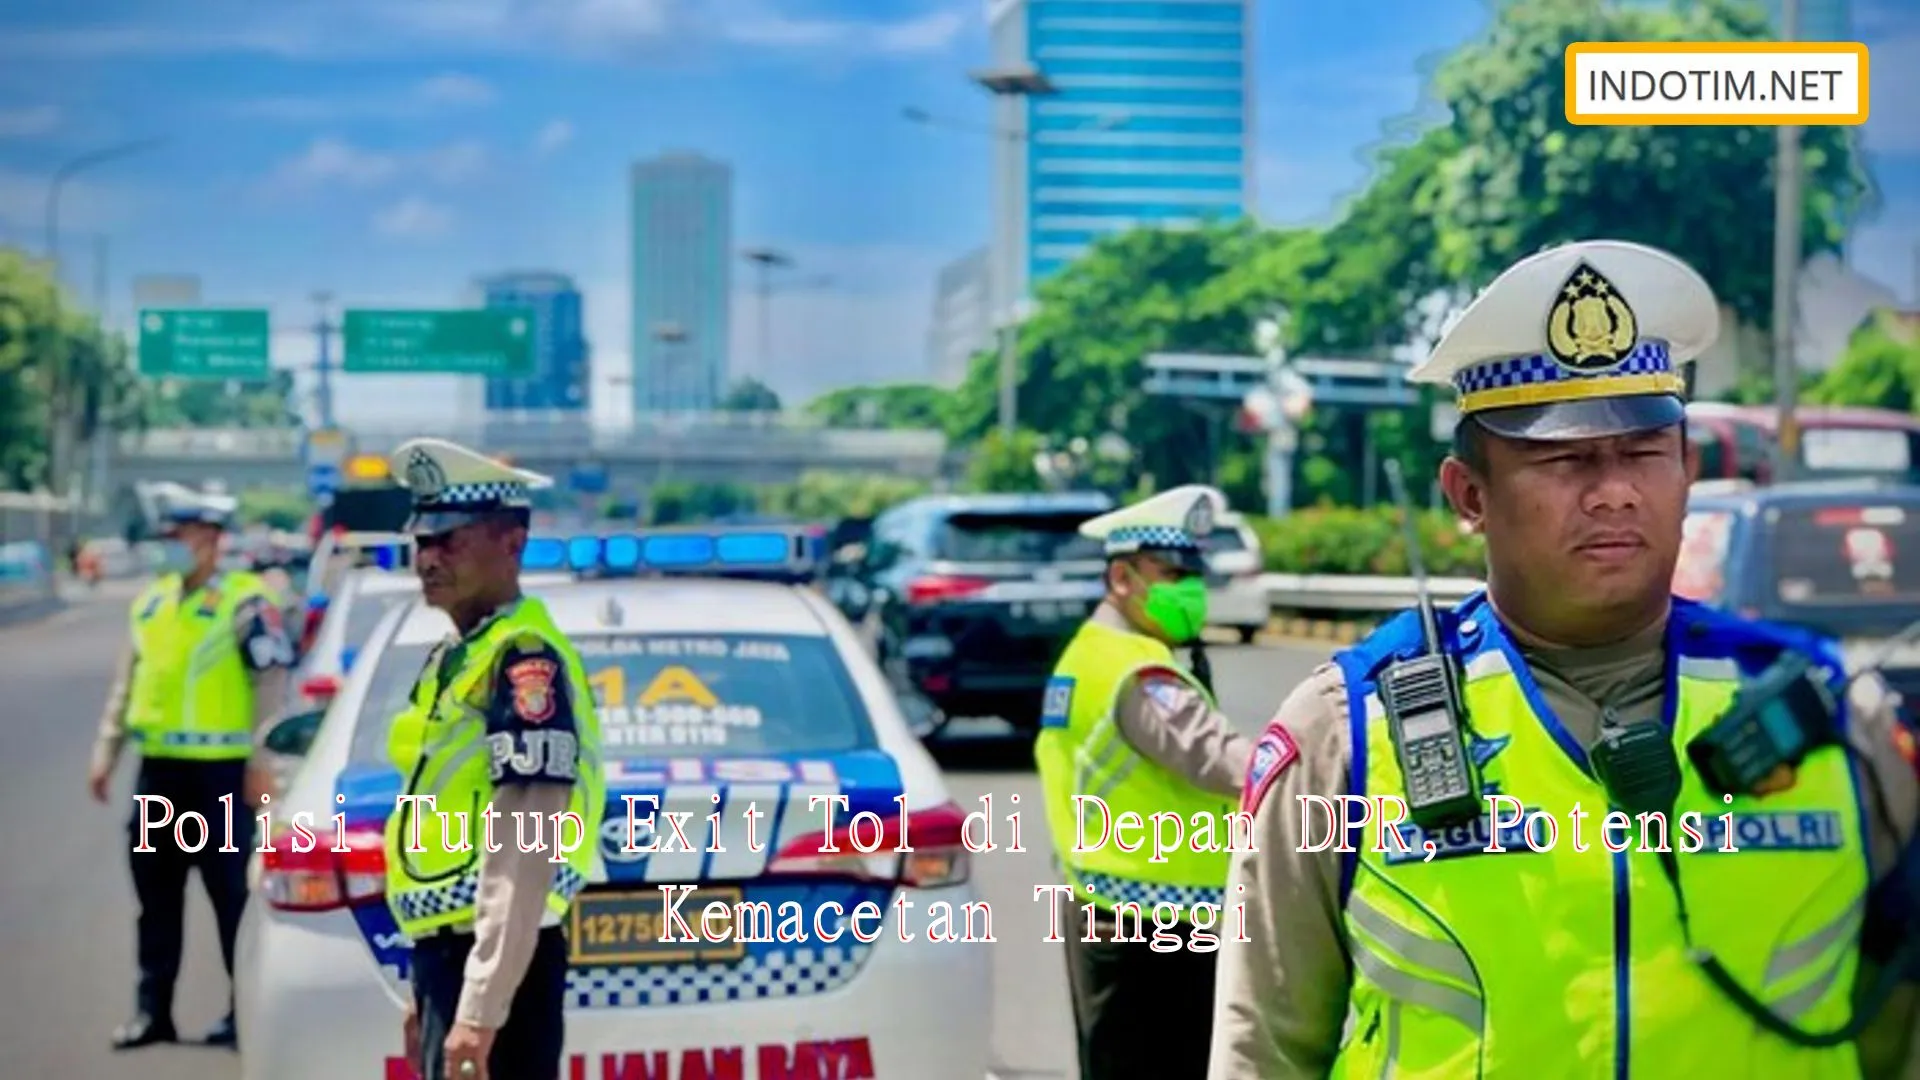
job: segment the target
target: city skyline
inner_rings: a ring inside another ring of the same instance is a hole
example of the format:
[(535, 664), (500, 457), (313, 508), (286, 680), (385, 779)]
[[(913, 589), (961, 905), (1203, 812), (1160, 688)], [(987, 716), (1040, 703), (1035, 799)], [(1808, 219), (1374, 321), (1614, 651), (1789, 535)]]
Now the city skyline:
[[(311, 294), (328, 289), (339, 306), (441, 307), (461, 303), (476, 271), (530, 265), (571, 274), (585, 298), (595, 416), (612, 421), (631, 409), (632, 354), (628, 166), (680, 145), (733, 165), (736, 240), (791, 254), (797, 278), (833, 280), (776, 292), (770, 317), (780, 344), (773, 388), (796, 402), (836, 384), (923, 377), (939, 271), (993, 235), (993, 107), (966, 74), (994, 62), (985, 13), (971, 0), (958, 7), (920, 0), (880, 17), (850, 0), (784, 0), (657, 25), (584, 0), (497, 9), (487, 19), (447, 19), (445, 5), (197, 0), (156, 7), (127, 0), (82, 0), (56, 8), (0, 12), (0, 242), (40, 251), (47, 176), (76, 154), (155, 134), (169, 144), (78, 177), (62, 194), (62, 269), (82, 301), (93, 296), (95, 236), (110, 242), (109, 290), (114, 321), (128, 325), (130, 280), (145, 273), (195, 274), (209, 303), (271, 307), (278, 363), (304, 365), (314, 357)], [(1481, 32), (1489, 8), (1476, 0), (1384, 0), (1366, 5), (1264, 5), (1256, 9), (1248, 67), (1254, 210), (1269, 225), (1327, 223), (1368, 180), (1371, 154), (1406, 117), (1436, 118), (1423, 90), (1433, 60)], [(1875, 106), (1863, 138), (1883, 199), (1847, 245), (1851, 264), (1913, 304), (1920, 210), (1920, 12), (1901, 0), (1861, 0), (1850, 6), (1854, 35), (1873, 49)], [(399, 402), (458, 400), (462, 383), (368, 376), (337, 379), (342, 415), (405, 415)], [(727, 331), (729, 365), (756, 356), (758, 317), (748, 274), (740, 273)], [(644, 102), (643, 122), (607, 102)], [(902, 120), (908, 108), (937, 122)]]
[(532, 311), (534, 374), (523, 378), (485, 378), (482, 408), (491, 414), (525, 411), (579, 411), (591, 408), (591, 388), (588, 373), (588, 341), (584, 338), (583, 297), (570, 276), (550, 271), (518, 271), (489, 275), (478, 282), (484, 307), (519, 307)]
[(713, 411), (726, 389), (729, 372), (734, 244), (732, 167), (692, 151), (676, 151), (635, 163), (631, 168), (630, 265), (631, 396), (633, 412)]
[(1007, 277), (995, 285), (995, 323), (1009, 317), (1038, 284), (1087, 251), (1100, 237), (1141, 225), (1184, 227), (1212, 218), (1237, 217), (1253, 206), (1252, 139), (1247, 123), (1250, 97), (1248, 4), (1240, 0), (1012, 0), (994, 7), (989, 28), (996, 70), (1036, 70), (1045, 81), (1044, 92), (1004, 96), (998, 105), (1010, 135), (997, 150), (995, 172), (994, 272)]

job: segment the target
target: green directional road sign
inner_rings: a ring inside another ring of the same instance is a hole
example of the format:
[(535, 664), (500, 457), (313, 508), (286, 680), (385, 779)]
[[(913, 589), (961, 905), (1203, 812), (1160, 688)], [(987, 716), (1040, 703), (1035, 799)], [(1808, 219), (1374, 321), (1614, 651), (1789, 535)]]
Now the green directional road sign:
[(264, 309), (186, 309), (142, 309), (139, 322), (138, 365), (141, 374), (160, 377), (264, 380), (270, 377), (269, 314)]
[(416, 373), (521, 376), (533, 374), (532, 315), (530, 310), (511, 308), (434, 310), (346, 310), (343, 329), (344, 371), (355, 373)]

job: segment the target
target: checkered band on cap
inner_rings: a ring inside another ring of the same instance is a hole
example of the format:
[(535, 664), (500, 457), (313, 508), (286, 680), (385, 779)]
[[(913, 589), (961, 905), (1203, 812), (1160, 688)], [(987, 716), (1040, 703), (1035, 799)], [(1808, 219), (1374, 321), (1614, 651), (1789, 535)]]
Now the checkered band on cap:
[(1106, 539), (1106, 550), (1111, 553), (1122, 553), (1135, 551), (1145, 547), (1172, 548), (1199, 548), (1195, 538), (1184, 528), (1177, 526), (1154, 525), (1150, 526), (1121, 526), (1113, 529)]
[(1600, 397), (1683, 392), (1684, 380), (1673, 368), (1666, 342), (1650, 340), (1639, 343), (1616, 366), (1589, 374), (1566, 366), (1550, 355), (1540, 354), (1497, 360), (1465, 368), (1453, 378), (1461, 413), (1518, 406), (1547, 404)]
[(530, 498), (530, 489), (526, 484), (516, 481), (491, 481), (475, 483), (450, 484), (420, 504), (440, 509), (457, 509), (464, 506), (488, 504), (525, 504)]

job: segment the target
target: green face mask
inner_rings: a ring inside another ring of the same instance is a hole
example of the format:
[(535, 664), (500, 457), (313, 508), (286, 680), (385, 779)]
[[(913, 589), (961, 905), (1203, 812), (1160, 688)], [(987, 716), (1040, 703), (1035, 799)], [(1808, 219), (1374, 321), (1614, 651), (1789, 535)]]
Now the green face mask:
[(1196, 576), (1176, 582), (1158, 582), (1150, 584), (1143, 605), (1144, 614), (1175, 643), (1185, 643), (1198, 637), (1207, 621), (1208, 595), (1204, 579)]

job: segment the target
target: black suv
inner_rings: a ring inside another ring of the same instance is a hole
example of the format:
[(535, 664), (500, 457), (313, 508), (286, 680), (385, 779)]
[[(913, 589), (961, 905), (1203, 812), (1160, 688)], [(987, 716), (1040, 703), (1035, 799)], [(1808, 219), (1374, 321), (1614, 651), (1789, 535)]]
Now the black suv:
[(930, 496), (903, 503), (874, 518), (857, 559), (837, 564), (827, 590), (850, 618), (865, 624), (878, 660), (922, 737), (931, 736), (954, 717), (1000, 717), (1022, 731), (1037, 729), (1044, 686), (1061, 651), (1102, 595), (1105, 562), (1100, 543), (1078, 535), (1079, 525), (1115, 506), (1106, 495), (1090, 492), (1024, 495)]

